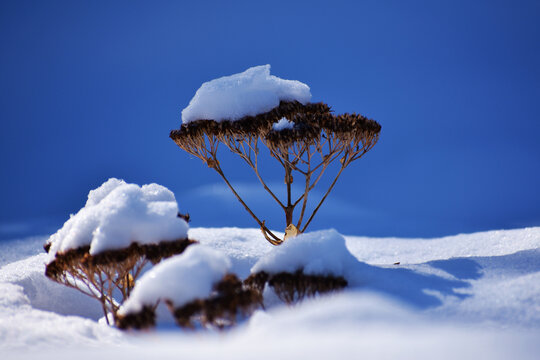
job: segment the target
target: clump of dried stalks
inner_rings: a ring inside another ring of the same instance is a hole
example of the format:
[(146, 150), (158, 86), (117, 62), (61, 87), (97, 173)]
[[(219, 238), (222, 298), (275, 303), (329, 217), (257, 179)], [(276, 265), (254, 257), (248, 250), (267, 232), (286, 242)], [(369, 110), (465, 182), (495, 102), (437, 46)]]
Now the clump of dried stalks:
[[(182, 253), (190, 245), (197, 241), (186, 239), (179, 239), (174, 241), (164, 241), (157, 244), (151, 244), (141, 245), (137, 243), (133, 243), (127, 248), (106, 251), (93, 255), (89, 254), (90, 246), (86, 246), (56, 254), (54, 260), (46, 266), (45, 275), (55, 281), (77, 290), (99, 301), (102, 307), (107, 323), (109, 323), (108, 313), (112, 315), (116, 322), (117, 312), (121, 304), (128, 298), (137, 278), (141, 275), (143, 268), (149, 264), (155, 264), (164, 259)], [(50, 246), (45, 246), (47, 253)]]
[[(219, 174), (236, 197), (259, 225), (266, 239), (273, 245), (280, 245), (283, 240), (270, 231), (266, 225), (249, 207), (227, 179), (218, 157), (219, 144), (223, 144), (232, 152), (238, 155), (254, 172), (263, 187), (285, 213), (286, 238), (304, 232), (336, 183), (343, 170), (354, 161), (360, 158), (376, 144), (381, 128), (377, 122), (357, 114), (334, 115), (325, 103), (309, 103), (305, 105), (295, 101), (291, 102), (282, 101), (280, 105), (268, 112), (254, 116), (247, 116), (239, 120), (217, 122), (211, 119), (202, 119), (182, 125), (180, 129), (171, 131), (170, 136), (180, 148), (200, 159)], [(270, 188), (261, 176), (259, 158), (259, 142), (267, 147), (270, 153), (284, 168), (287, 198), (281, 201)], [(337, 160), (339, 162), (338, 171), (330, 185), (314, 209), (309, 213), (306, 208), (309, 194), (315, 187), (331, 164)], [(300, 176), (304, 190), (297, 198), (293, 198), (291, 187), (295, 176)], [(273, 125), (283, 117), (295, 123), (293, 129), (273, 130)], [(300, 213), (294, 223), (293, 213), (300, 206)]]
[(304, 274), (303, 270), (298, 270), (294, 273), (282, 272), (275, 274), (269, 274), (263, 271), (250, 275), (244, 282), (246, 286), (262, 294), (266, 283), (272, 287), (279, 299), (288, 304), (293, 304), (302, 300), (306, 297), (313, 297), (319, 294), (329, 293), (342, 290), (348, 285), (347, 281), (341, 276), (321, 275), (312, 275)]
[[(179, 327), (195, 329), (197, 323), (205, 327), (213, 327), (221, 329), (231, 326), (235, 324), (239, 316), (247, 316), (262, 303), (262, 298), (259, 292), (244, 286), (240, 280), (233, 274), (226, 274), (220, 282), (215, 285), (212, 295), (205, 299), (197, 299), (181, 306), (177, 306), (169, 299), (164, 299), (165, 303), (173, 315)], [(120, 329), (143, 329), (155, 326), (155, 311), (157, 304), (153, 306), (144, 306), (141, 312), (119, 316), (117, 324)]]

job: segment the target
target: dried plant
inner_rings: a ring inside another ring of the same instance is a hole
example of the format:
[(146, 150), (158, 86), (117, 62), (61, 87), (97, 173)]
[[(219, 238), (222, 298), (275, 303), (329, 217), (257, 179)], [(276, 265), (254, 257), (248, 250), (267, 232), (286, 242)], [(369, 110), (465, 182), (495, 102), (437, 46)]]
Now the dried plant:
[[(186, 239), (180, 239), (173, 241), (164, 241), (157, 244), (140, 245), (133, 242), (129, 247), (121, 249), (104, 251), (94, 255), (89, 254), (90, 247), (86, 246), (56, 254), (54, 260), (46, 266), (45, 275), (55, 281), (77, 290), (99, 301), (102, 307), (107, 323), (109, 323), (108, 314), (112, 314), (115, 320), (117, 316), (117, 312), (120, 306), (129, 296), (132, 289), (145, 266), (157, 263), (163, 259), (183, 252), (185, 248), (197, 241)], [(47, 252), (50, 246), (45, 246)]]
[(176, 320), (177, 324), (182, 327), (193, 328), (196, 320), (199, 320), (202, 325), (206, 327), (216, 327), (220, 329), (234, 325), (236, 323), (238, 316), (248, 316), (262, 303), (262, 299), (259, 293), (249, 288), (243, 286), (242, 282), (233, 274), (227, 274), (220, 282), (215, 285), (214, 292), (209, 298), (196, 300), (180, 307), (175, 308), (172, 302), (167, 303)]
[(154, 327), (156, 323), (156, 316), (155, 312), (158, 304), (153, 305), (155, 306), (149, 306), (147, 305), (143, 306), (142, 310), (136, 313), (131, 313), (124, 315), (118, 315), (116, 321), (116, 326), (123, 330), (135, 329), (136, 330), (142, 330)]
[[(247, 316), (263, 302), (259, 292), (244, 286), (240, 280), (233, 274), (226, 274), (220, 282), (215, 285), (213, 293), (207, 299), (196, 299), (188, 303), (181, 306), (177, 306), (169, 299), (164, 299), (165, 303), (173, 315), (179, 327), (195, 329), (197, 322), (206, 327), (215, 327), (221, 329), (231, 326), (235, 324), (239, 316)], [(157, 304), (153, 306), (144, 306), (140, 312), (119, 316), (117, 324), (120, 329), (143, 329), (155, 326), (155, 311)]]
[(323, 275), (310, 275), (304, 274), (302, 270), (299, 270), (294, 273), (283, 272), (271, 275), (265, 272), (259, 272), (251, 275), (244, 281), (245, 285), (257, 292), (262, 293), (266, 284), (272, 287), (277, 296), (283, 301), (288, 304), (293, 304), (302, 300), (306, 297), (312, 297), (320, 294), (333, 292), (342, 290), (348, 285), (347, 281), (341, 276)]
[[(360, 158), (375, 145), (379, 137), (381, 126), (376, 122), (361, 115), (353, 114), (333, 115), (329, 107), (322, 103), (310, 103), (303, 105), (298, 102), (283, 102), (269, 112), (253, 116), (247, 116), (239, 120), (217, 122), (210, 119), (203, 119), (183, 124), (179, 130), (173, 130), (169, 135), (181, 149), (200, 159), (219, 174), (236, 197), (258, 224), (267, 240), (274, 245), (280, 245), (285, 238), (304, 232), (336, 183), (344, 169), (354, 161)], [(263, 220), (254, 213), (230, 183), (218, 158), (219, 143), (225, 145), (230, 151), (239, 156), (254, 172), (260, 183), (284, 212), (285, 216), (286, 234), (283, 240), (270, 231)], [(261, 175), (259, 157), (259, 144), (266, 146), (271, 154), (284, 168), (287, 199), (281, 200), (269, 187)], [(315, 208), (308, 212), (307, 203), (309, 194), (317, 185), (331, 164), (339, 160), (339, 170)], [(293, 198), (291, 188), (294, 178), (299, 175), (304, 189), (299, 198)], [(273, 129), (273, 125), (283, 118), (293, 122), (295, 127), (278, 131)], [(293, 221), (294, 209), (301, 208), (296, 222)]]

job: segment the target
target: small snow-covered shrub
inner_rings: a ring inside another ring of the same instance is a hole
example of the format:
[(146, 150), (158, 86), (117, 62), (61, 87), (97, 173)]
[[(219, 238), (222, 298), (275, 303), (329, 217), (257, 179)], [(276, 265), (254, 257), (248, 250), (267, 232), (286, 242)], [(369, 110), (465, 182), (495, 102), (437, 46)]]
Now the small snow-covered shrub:
[(272, 287), (277, 296), (283, 301), (290, 304), (300, 301), (304, 298), (330, 292), (338, 291), (346, 287), (348, 283), (345, 276), (348, 268), (357, 261), (346, 247), (344, 238), (334, 230), (328, 230), (303, 234), (289, 240), (260, 259), (251, 269), (251, 275), (244, 281), (247, 286), (261, 293), (267, 284)]
[(251, 314), (253, 310), (262, 304), (262, 298), (260, 293), (244, 285), (234, 274), (227, 274), (218, 283), (214, 285), (212, 294), (207, 299), (198, 299), (179, 307), (175, 307), (174, 303), (166, 302), (173, 314), (178, 325), (182, 327), (194, 328), (198, 320), (204, 327), (211, 327), (224, 328), (235, 324), (239, 316), (245, 317)]
[(155, 310), (160, 300), (165, 303), (173, 315), (178, 325), (182, 327), (194, 328), (198, 323), (203, 326), (214, 326), (220, 328), (234, 324), (239, 316), (248, 316), (261, 301), (258, 293), (250, 289), (246, 289), (238, 278), (229, 272), (231, 264), (228, 258), (215, 250), (198, 245), (189, 248), (181, 255), (166, 260), (159, 264), (144, 275), (137, 283), (131, 295), (118, 312), (118, 326), (123, 329), (142, 329), (151, 327), (155, 325)]
[(321, 294), (338, 291), (344, 289), (348, 284), (346, 280), (342, 276), (324, 275), (310, 275), (306, 274), (300, 269), (293, 273), (283, 272), (271, 275), (263, 271), (250, 276), (245, 280), (245, 284), (250, 288), (262, 294), (266, 282), (272, 288), (279, 299), (288, 304), (293, 304), (307, 297), (312, 297)]
[[(357, 114), (333, 115), (329, 106), (323, 103), (310, 103), (311, 98), (310, 87), (298, 81), (281, 79), (270, 74), (270, 64), (251, 68), (241, 73), (216, 79), (203, 84), (183, 112), (181, 129), (171, 131), (170, 136), (180, 148), (201, 160), (220, 175), (236, 197), (258, 224), (267, 240), (274, 245), (280, 245), (284, 239), (304, 232), (336, 183), (343, 170), (354, 161), (360, 158), (377, 143), (381, 127), (377, 122)], [(223, 145), (236, 154), (252, 169), (263, 187), (285, 213), (285, 236), (282, 240), (272, 232), (261, 218), (255, 214), (230, 183), (218, 158), (219, 143)], [(262, 177), (259, 144), (262, 143), (284, 169), (287, 199), (279, 199)], [(307, 203), (310, 192), (314, 189), (330, 166), (339, 163), (336, 173), (328, 188), (313, 209), (308, 209)], [(299, 178), (304, 190), (299, 194), (292, 194), (292, 185), (294, 178)], [(295, 208), (300, 210), (298, 217), (294, 219)]]
[(155, 184), (140, 186), (112, 178), (94, 190), (90, 191), (86, 204), (76, 215), (72, 215), (62, 228), (50, 237), (44, 247), (49, 254), (45, 275), (55, 281), (78, 290), (100, 302), (107, 320), (110, 313), (115, 319), (118, 308), (130, 294), (135, 282), (147, 265), (157, 263), (163, 259), (183, 252), (187, 246), (195, 242), (187, 238), (188, 225), (178, 214), (178, 207), (173, 194), (165, 187)]

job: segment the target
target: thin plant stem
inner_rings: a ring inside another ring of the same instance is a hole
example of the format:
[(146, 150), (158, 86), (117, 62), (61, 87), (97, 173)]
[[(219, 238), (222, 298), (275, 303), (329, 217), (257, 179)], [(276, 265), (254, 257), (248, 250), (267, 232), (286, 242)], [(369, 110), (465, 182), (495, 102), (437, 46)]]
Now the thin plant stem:
[[(282, 240), (272, 233), (265, 225), (264, 221), (259, 220), (259, 219), (252, 211), (239, 195), (234, 188), (230, 183), (224, 174), (221, 168), (216, 161), (216, 163), (213, 167), (223, 179), (236, 197), (248, 212), (254, 219), (258, 223), (266, 238), (271, 244), (276, 245), (281, 244)], [(270, 235), (270, 239), (268, 236), (265, 235)]]
[(346, 165), (342, 165), (338, 173), (334, 179), (334, 180), (325, 194), (317, 206), (304, 226), (300, 232), (304, 232), (307, 227), (310, 223), (322, 204), (333, 188), (342, 172), (345, 169)]

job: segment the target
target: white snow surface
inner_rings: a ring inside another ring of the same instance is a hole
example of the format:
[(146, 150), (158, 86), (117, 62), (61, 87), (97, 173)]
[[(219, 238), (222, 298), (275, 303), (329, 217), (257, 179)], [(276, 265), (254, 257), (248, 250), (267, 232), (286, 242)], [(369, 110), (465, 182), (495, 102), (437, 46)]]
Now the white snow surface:
[(227, 120), (234, 121), (246, 116), (253, 116), (267, 112), (279, 105), (280, 101), (298, 101), (304, 105), (311, 100), (310, 88), (304, 83), (294, 80), (286, 80), (270, 75), (270, 65), (263, 65), (250, 68), (241, 73), (223, 77), (203, 83), (194, 96), (187, 107), (182, 111), (182, 120), (184, 124), (197, 120), (211, 120), (220, 121)]
[(160, 300), (171, 300), (176, 308), (194, 300), (207, 298), (211, 293), (214, 285), (219, 282), (231, 267), (231, 262), (226, 256), (219, 252), (203, 245), (191, 245), (181, 254), (165, 260), (154, 267), (146, 273), (137, 282), (130, 297), (119, 310), (119, 315), (140, 312), (144, 305), (155, 305)]
[(285, 241), (282, 245), (274, 248), (265, 256), (260, 259), (251, 269), (251, 273), (256, 273), (262, 271), (272, 274), (283, 272), (293, 273), (298, 270), (302, 270), (305, 274), (316, 275), (323, 275), (344, 276), (346, 271), (359, 261), (350, 253), (345, 244), (345, 238), (334, 230), (326, 230), (303, 234)]
[(188, 224), (178, 216), (178, 207), (173, 193), (166, 188), (155, 183), (141, 186), (134, 184), (129, 184), (122, 180), (111, 178), (96, 189), (90, 191), (85, 206), (67, 220), (61, 229), (51, 236), (48, 241), (51, 245), (49, 262), (53, 260), (56, 254), (84, 246), (90, 245), (90, 254), (94, 255), (107, 250), (124, 248), (135, 242), (142, 244), (158, 243), (162, 241), (170, 241), (187, 237)]
[[(121, 332), (96, 321), (100, 309), (96, 301), (94, 313), (88, 309), (92, 301), (72, 289), (53, 283), (43, 275), (47, 256), (28, 251), (28, 244), (34, 244), (39, 252), (40, 242), (34, 239), (5, 242), (0, 242), (0, 254), (8, 255), (0, 266), (0, 359), (79, 359), (113, 358), (117, 359), (176, 358), (265, 359), (332, 358), (355, 359), (537, 359), (540, 346), (540, 228), (522, 229), (486, 232), (431, 239), (372, 238), (340, 235), (332, 230), (303, 236), (327, 239), (313, 247), (336, 247), (328, 257), (346, 259), (342, 269), (327, 264), (321, 267), (345, 274), (351, 285), (344, 292), (311, 299), (290, 308), (273, 300), (270, 288), (265, 293), (266, 308), (257, 312), (234, 330), (220, 334), (212, 332), (191, 332), (162, 327), (148, 333)], [(257, 229), (219, 228), (197, 228), (188, 230), (190, 236), (202, 243), (189, 248), (178, 259), (197, 248), (212, 248), (230, 260), (230, 271), (245, 279), (256, 263), (263, 263), (280, 251), (269, 245)], [(292, 253), (302, 246), (302, 238), (288, 239)], [(320, 254), (314, 250), (306, 250), (306, 258)], [(282, 259), (283, 266), (290, 260)]]
[(272, 129), (275, 131), (281, 131), (287, 129), (293, 129), (295, 124), (294, 122), (287, 119), (288, 118), (282, 117), (277, 123), (273, 124)]

